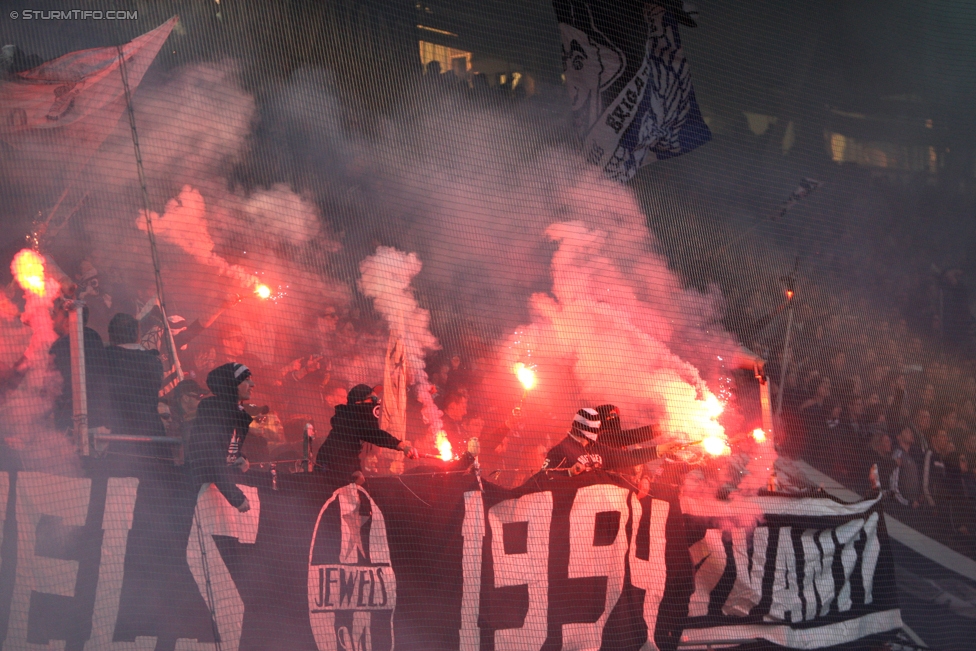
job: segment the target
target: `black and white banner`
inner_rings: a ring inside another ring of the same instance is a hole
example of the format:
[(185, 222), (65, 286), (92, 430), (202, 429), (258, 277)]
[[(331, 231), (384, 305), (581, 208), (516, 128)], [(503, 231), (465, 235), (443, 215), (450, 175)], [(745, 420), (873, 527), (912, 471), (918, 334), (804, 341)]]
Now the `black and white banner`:
[(895, 591), (893, 566), (879, 500), (844, 505), (830, 499), (763, 497), (740, 501), (737, 507), (763, 513), (759, 526), (747, 528), (714, 526), (729, 520), (685, 515), (692, 543), (689, 550), (695, 566), (694, 590), (689, 602), (683, 642), (717, 640), (766, 640), (787, 648), (814, 649), (828, 647), (899, 628), (902, 624)]
[(241, 650), (375, 651), (437, 649), (470, 651), (667, 650), (696, 641), (763, 638), (794, 648), (826, 648), (900, 627), (886, 533), (876, 503), (843, 506), (828, 500), (764, 499), (765, 520), (753, 530), (713, 528), (710, 519), (682, 515), (675, 490), (659, 486), (642, 498), (608, 475), (534, 480), (517, 490), (501, 489), (467, 475), (436, 473), (378, 479), (328, 492), (317, 475), (282, 475), (275, 490), (257, 473), (243, 486), (252, 510), (239, 514), (212, 485), (195, 491), (176, 468), (158, 468), (145, 476), (72, 478), (27, 472), (0, 473), (0, 503), (6, 505), (0, 548), (0, 635), (4, 649)]
[(563, 68), (577, 129), (583, 139), (584, 154), (591, 163), (600, 166), (610, 178), (626, 182), (645, 164), (682, 155), (709, 141), (711, 134), (701, 114), (691, 81), (688, 63), (683, 53), (675, 14), (655, 2), (640, 0), (552, 0), (562, 39)]

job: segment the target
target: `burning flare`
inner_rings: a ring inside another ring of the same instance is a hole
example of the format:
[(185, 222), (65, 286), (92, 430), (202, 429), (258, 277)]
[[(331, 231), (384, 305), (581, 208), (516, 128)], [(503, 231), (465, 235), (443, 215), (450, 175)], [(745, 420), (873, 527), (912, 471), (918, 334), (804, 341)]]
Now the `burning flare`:
[(706, 453), (712, 456), (722, 456), (730, 453), (730, 450), (725, 441), (722, 437), (712, 435), (704, 438), (701, 442), (702, 446)]
[(23, 249), (15, 255), (11, 265), (11, 269), (14, 276), (21, 288), (40, 297), (45, 297), (45, 279), (44, 258), (31, 249)]
[(528, 366), (521, 362), (515, 363), (514, 371), (520, 383), (526, 391), (533, 389), (536, 385), (537, 379), (535, 371), (532, 367)]
[(763, 429), (757, 428), (752, 432), (752, 436), (756, 443), (764, 443), (766, 440), (766, 434)]
[(265, 300), (271, 297), (272, 291), (270, 287), (264, 284), (258, 284), (255, 288), (254, 292), (260, 299)]
[(441, 459), (444, 461), (449, 461), (453, 459), (453, 453), (451, 444), (444, 431), (438, 431), (435, 438), (435, 446), (437, 449)]
[(703, 433), (699, 441), (705, 453), (711, 456), (723, 456), (731, 453), (727, 437), (722, 426), (717, 420), (724, 410), (725, 406), (714, 394), (708, 393), (705, 399), (697, 402), (699, 412), (692, 416), (691, 430)]

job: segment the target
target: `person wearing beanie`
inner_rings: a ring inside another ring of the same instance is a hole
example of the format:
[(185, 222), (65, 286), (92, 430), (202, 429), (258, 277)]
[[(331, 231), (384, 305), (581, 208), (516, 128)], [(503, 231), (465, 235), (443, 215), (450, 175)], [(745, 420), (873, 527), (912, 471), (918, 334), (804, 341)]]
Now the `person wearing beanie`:
[(628, 446), (640, 445), (654, 438), (656, 433), (653, 427), (649, 425), (630, 429), (623, 429), (621, 425), (620, 412), (619, 408), (611, 403), (595, 407), (599, 415), (601, 424), (597, 440), (601, 443), (614, 448), (624, 448)]
[(563, 472), (571, 476), (598, 469), (611, 470), (631, 468), (668, 454), (681, 447), (681, 443), (671, 442), (650, 448), (627, 451), (613, 448), (597, 440), (600, 432), (602, 423), (599, 412), (592, 408), (580, 408), (575, 415), (570, 430), (565, 438), (548, 452), (542, 470), (546, 472)]
[(213, 483), (233, 506), (243, 513), (249, 510), (250, 506), (243, 492), (236, 486), (236, 478), (250, 466), (241, 453), (252, 418), (243, 408), (242, 402), (249, 399), (255, 385), (248, 367), (240, 363), (230, 362), (214, 369), (208, 374), (206, 383), (213, 395), (201, 401), (192, 424), (187, 454), (191, 472), (197, 484)]
[(325, 474), (327, 486), (336, 488), (354, 480), (354, 473), (361, 472), (360, 455), (363, 443), (369, 443), (376, 446), (404, 452), (408, 458), (414, 459), (418, 457), (416, 450), (380, 428), (378, 419), (380, 400), (371, 386), (360, 384), (348, 391), (347, 404), (335, 406), (335, 414), (331, 419), (331, 432), (319, 449), (316, 458), (316, 468)]

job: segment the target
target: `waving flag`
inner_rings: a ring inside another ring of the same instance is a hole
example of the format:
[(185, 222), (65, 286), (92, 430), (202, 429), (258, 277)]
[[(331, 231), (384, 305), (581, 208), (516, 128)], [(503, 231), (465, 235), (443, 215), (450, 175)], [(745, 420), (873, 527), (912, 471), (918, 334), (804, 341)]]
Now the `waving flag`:
[(384, 383), (382, 409), (380, 427), (402, 441), (406, 438), (407, 382), (407, 361), (402, 339), (397, 333), (391, 332), (387, 349), (384, 371)]
[(773, 217), (773, 221), (781, 219), (798, 203), (810, 194), (824, 185), (824, 182), (811, 178), (804, 178), (782, 205), (777, 215)]
[(690, 14), (676, 7), (638, 0), (553, 0), (562, 39), (562, 52), (566, 86), (572, 99), (575, 124), (584, 142), (584, 153), (590, 162), (601, 167), (609, 177), (623, 182), (632, 178), (641, 166), (655, 161), (679, 156), (711, 140), (711, 135), (698, 107), (678, 32), (678, 23), (695, 26)]
[[(73, 52), (29, 70), (13, 75), (11, 79), (0, 82), (0, 140), (14, 150), (50, 151), (53, 162), (84, 164), (116, 126), (126, 106), (122, 79), (119, 47), (112, 46)], [(122, 46), (128, 83), (131, 91), (136, 88), (178, 20), (175, 16), (164, 24)]]

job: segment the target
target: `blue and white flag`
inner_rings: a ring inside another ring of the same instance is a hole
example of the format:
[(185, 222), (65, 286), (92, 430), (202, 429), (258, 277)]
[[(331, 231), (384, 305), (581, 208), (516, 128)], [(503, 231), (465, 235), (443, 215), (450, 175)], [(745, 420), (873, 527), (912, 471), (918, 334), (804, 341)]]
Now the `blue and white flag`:
[(561, 34), (565, 81), (572, 100), (575, 124), (583, 140), (584, 152), (588, 161), (601, 167), (609, 177), (624, 182), (632, 178), (642, 165), (687, 153), (711, 139), (711, 134), (701, 115), (678, 34), (678, 23), (695, 25), (685, 10), (641, 0), (553, 0)]

